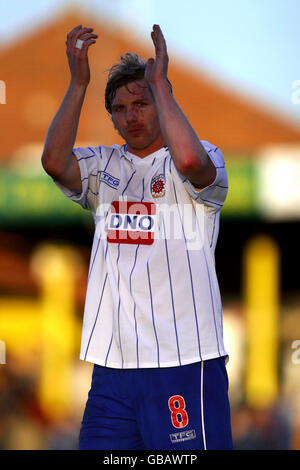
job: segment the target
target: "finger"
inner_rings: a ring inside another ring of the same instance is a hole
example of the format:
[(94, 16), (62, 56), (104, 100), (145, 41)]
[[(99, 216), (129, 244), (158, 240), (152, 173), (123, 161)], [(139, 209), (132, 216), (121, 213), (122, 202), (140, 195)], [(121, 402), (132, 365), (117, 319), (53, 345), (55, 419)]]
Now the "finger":
[(82, 48), (81, 50), (83, 55), (86, 55), (88, 49), (92, 44), (96, 43), (96, 40), (94, 39), (90, 39), (86, 41), (84, 41), (84, 45), (83, 43)]
[(89, 28), (85, 27), (86, 28), (81, 28), (73, 34), (73, 35), (70, 42), (71, 46), (75, 46), (77, 39), (81, 39), (81, 36), (87, 33), (91, 33), (93, 30), (93, 28)]
[(85, 42), (90, 39), (97, 39), (98, 37), (99, 36), (93, 33), (86, 33), (81, 36), (76, 40), (75, 47), (74, 49), (78, 49), (78, 50), (82, 49), (83, 45), (82, 43), (81, 47), (77, 47), (77, 44), (78, 40)]
[(73, 34), (73, 33), (77, 31), (81, 28), (82, 28), (82, 25), (79, 25), (75, 27), (68, 33), (67, 37), (71, 37)]
[(158, 30), (154, 27), (153, 26), (153, 30), (151, 34), (152, 39), (156, 52), (157, 53), (160, 48), (161, 44), (160, 43), (159, 33)]
[(78, 25), (77, 27), (73, 28), (73, 29), (67, 36), (66, 44), (68, 49), (70, 50), (76, 43), (78, 37), (81, 33), (84, 34), (86, 28), (82, 28), (82, 25)]
[(154, 28), (153, 26), (153, 31), (151, 32), (151, 36), (153, 43), (156, 49), (158, 47), (157, 32)]
[(150, 82), (151, 80), (152, 75), (153, 67), (155, 63), (155, 60), (153, 58), (149, 58), (147, 61), (146, 65), (145, 74), (144, 76), (147, 81)]
[(67, 35), (67, 41), (70, 41), (75, 33), (79, 31), (82, 27), (82, 25), (79, 25), (77, 26), (70, 31)]
[(160, 27), (159, 25), (153, 25), (153, 38), (154, 44), (159, 51), (160, 52), (167, 52), (166, 42)]
[[(80, 55), (82, 50), (85, 51), (86, 49), (85, 45), (89, 46), (92, 43), (96, 42), (96, 40), (98, 37), (98, 35), (90, 33), (91, 34), (86, 34), (82, 36), (78, 39), (83, 41), (83, 44), (81, 44), (81, 47), (77, 47), (75, 43), (75, 46), (74, 51), (75, 55), (79, 54)], [(94, 42), (89, 42), (92, 40)]]
[(77, 40), (78, 39), (82, 39), (82, 35), (83, 37), (84, 35), (92, 32), (94, 30), (91, 28), (81, 28), (79, 31), (75, 32), (75, 33), (72, 38), (71, 43), (73, 45), (75, 45)]
[(148, 71), (150, 74), (152, 70), (155, 63), (155, 60), (153, 58), (149, 58), (147, 61), (146, 66), (147, 71)]
[(82, 35), (81, 34), (80, 39), (84, 41), (89, 39), (92, 38), (98, 38), (98, 35), (94, 33), (86, 33)]
[(156, 36), (154, 31), (151, 32), (151, 37), (155, 47), (156, 47), (156, 43), (157, 41)]
[(165, 42), (161, 32), (156, 28), (155, 27), (151, 35), (154, 43), (155, 49), (156, 60), (158, 64), (167, 64), (168, 62), (168, 56)]
[(153, 27), (153, 29), (157, 35), (162, 35), (160, 36), (164, 37), (161, 29), (159, 25), (158, 24), (154, 24)]

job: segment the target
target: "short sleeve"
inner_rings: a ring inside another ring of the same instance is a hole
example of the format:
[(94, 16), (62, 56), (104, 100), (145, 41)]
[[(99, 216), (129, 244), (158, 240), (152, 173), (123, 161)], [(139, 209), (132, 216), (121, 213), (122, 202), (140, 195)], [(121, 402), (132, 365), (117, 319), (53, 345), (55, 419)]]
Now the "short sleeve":
[(99, 184), (99, 180), (98, 176), (101, 170), (101, 147), (88, 147), (84, 148), (74, 148), (73, 153), (77, 159), (79, 165), (82, 185), (82, 192), (75, 192), (67, 188), (56, 181), (54, 182), (67, 197), (81, 205), (85, 209), (95, 211), (98, 203)]
[(221, 208), (225, 202), (228, 190), (228, 179), (226, 170), (224, 157), (221, 150), (216, 146), (206, 141), (201, 141), (201, 142), (209, 157), (212, 161), (216, 169), (216, 177), (212, 184), (198, 191), (189, 180), (181, 175), (182, 180), (185, 187), (190, 196), (198, 202), (217, 208)]

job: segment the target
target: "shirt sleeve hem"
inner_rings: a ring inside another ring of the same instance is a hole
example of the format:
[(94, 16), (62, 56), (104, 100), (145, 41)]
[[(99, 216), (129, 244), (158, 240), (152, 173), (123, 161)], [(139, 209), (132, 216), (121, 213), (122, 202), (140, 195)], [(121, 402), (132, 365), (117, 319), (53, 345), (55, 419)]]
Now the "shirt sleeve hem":
[(73, 153), (77, 160), (80, 170), (82, 188), (81, 192), (77, 192), (66, 187), (60, 183), (56, 179), (55, 182), (56, 184), (63, 193), (69, 198), (73, 201), (78, 203), (86, 209), (86, 195), (88, 187), (88, 171), (85, 159), (81, 157), (79, 149), (73, 149)]

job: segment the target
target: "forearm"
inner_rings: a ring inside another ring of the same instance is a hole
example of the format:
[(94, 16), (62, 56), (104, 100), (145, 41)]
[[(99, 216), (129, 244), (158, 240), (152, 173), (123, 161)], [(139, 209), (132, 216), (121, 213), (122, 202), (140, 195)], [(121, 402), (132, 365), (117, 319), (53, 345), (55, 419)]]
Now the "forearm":
[(63, 101), (54, 118), (50, 126), (46, 137), (44, 149), (42, 157), (42, 163), (45, 170), (54, 176), (63, 172), (67, 165), (71, 156), (76, 137), (80, 114), (85, 96), (86, 86), (72, 84), (72, 80)]
[(166, 144), (169, 148), (171, 154), (177, 169), (183, 173), (187, 173), (200, 170), (208, 164), (208, 160), (207, 155), (197, 135), (186, 117), (174, 98), (166, 81), (151, 85), (152, 91), (155, 101), (161, 128)]

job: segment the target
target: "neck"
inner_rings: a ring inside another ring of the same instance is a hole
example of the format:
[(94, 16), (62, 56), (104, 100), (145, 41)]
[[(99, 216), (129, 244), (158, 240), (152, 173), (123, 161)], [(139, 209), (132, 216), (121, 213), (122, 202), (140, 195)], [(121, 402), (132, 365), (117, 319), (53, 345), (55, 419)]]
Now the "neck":
[(164, 140), (165, 139), (161, 138), (159, 139), (148, 146), (144, 148), (136, 148), (127, 143), (127, 147), (129, 152), (141, 158), (144, 158), (160, 149), (166, 145)]

